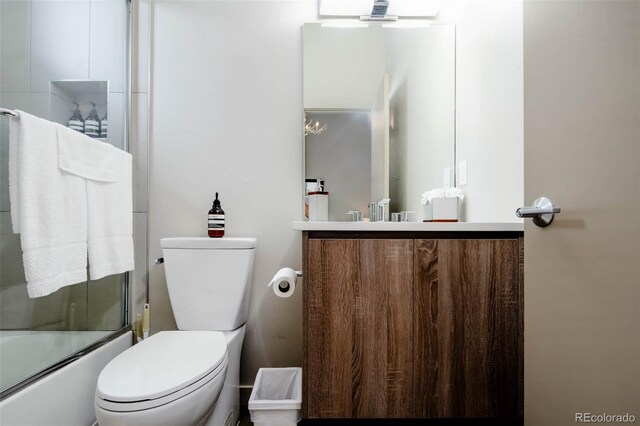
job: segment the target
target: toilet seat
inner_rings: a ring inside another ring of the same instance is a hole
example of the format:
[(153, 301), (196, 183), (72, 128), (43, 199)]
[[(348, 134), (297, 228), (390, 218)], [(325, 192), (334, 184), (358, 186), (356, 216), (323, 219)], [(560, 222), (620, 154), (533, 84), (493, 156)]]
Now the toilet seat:
[(127, 412), (149, 409), (172, 402), (195, 391), (213, 381), (224, 381), (228, 359), (226, 340), (222, 332), (206, 331), (167, 331), (156, 334), (125, 351), (112, 360), (103, 370), (98, 379), (96, 397), (96, 405), (108, 411)]

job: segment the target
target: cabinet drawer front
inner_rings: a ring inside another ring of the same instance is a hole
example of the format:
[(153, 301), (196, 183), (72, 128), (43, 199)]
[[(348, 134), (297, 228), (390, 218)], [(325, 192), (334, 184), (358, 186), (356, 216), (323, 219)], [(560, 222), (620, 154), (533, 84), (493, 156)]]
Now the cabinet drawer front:
[(521, 326), (521, 295), (519, 265), (519, 243), (517, 239), (493, 240), (415, 240), (414, 289), (415, 317), (414, 341), (416, 417), (516, 417), (518, 408)]
[(321, 240), (312, 239), (308, 241), (306, 282), (304, 290), (306, 322), (305, 335), (305, 380), (307, 416), (311, 418), (366, 418), (411, 417), (414, 411), (412, 394), (414, 385), (412, 336), (413, 332), (413, 240)]

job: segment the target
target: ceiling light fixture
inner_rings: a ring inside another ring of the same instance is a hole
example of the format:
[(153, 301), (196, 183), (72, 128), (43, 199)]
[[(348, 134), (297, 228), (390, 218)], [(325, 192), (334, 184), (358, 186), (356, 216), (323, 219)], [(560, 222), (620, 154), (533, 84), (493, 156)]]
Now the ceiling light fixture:
[[(437, 16), (442, 4), (442, 0), (389, 0), (385, 16), (395, 15), (394, 16), (413, 18), (428, 18)], [(320, 0), (319, 12), (321, 17), (350, 17), (371, 16), (372, 8), (372, 3), (379, 1), (377, 0)]]

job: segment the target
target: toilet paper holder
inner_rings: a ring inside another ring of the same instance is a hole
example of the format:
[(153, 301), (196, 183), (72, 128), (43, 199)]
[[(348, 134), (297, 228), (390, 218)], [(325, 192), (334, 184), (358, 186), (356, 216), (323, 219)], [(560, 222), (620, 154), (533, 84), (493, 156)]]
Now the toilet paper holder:
[(293, 269), (288, 267), (285, 267), (278, 270), (268, 285), (278, 297), (285, 298), (291, 297), (294, 292), (295, 292), (298, 279), (303, 276), (302, 271)]

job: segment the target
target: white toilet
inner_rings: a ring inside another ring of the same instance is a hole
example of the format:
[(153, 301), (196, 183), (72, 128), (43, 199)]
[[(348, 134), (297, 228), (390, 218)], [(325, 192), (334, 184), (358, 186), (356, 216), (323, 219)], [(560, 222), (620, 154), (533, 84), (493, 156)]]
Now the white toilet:
[(165, 264), (167, 287), (178, 330), (159, 332), (117, 356), (102, 371), (98, 379), (95, 402), (96, 417), (100, 426), (125, 425), (180, 425), (235, 426), (238, 420), (239, 400), (239, 366), (253, 272), (256, 238), (163, 238), (161, 242)]

